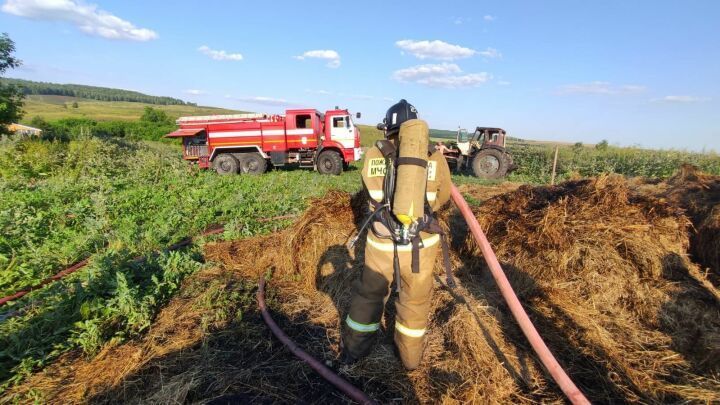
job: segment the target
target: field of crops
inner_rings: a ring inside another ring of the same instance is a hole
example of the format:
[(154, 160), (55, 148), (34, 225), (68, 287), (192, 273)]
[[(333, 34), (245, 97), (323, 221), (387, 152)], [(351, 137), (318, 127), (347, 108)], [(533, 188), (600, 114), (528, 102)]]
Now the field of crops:
[[(92, 129), (72, 132), (71, 141), (1, 139), (0, 144), (0, 258), (0, 297), (25, 288), (84, 258), (90, 257), (90, 266), (57, 283), (2, 308), (0, 312), (0, 382), (6, 388), (71, 349), (79, 349), (90, 357), (108, 342), (119, 342), (145, 333), (160, 308), (174, 295), (185, 277), (207, 266), (197, 246), (169, 253), (161, 249), (218, 223), (226, 224), (226, 231), (215, 239), (235, 239), (270, 232), (288, 225), (290, 220), (261, 221), (276, 216), (301, 213), (310, 197), (322, 196), (329, 189), (353, 191), (361, 188), (357, 164), (337, 178), (302, 170), (274, 170), (259, 177), (239, 176), (221, 177), (213, 172), (191, 169), (181, 158), (179, 146), (173, 144), (94, 136)], [(720, 174), (720, 156), (709, 154), (617, 148), (561, 147), (558, 167), (559, 179), (594, 175), (605, 172), (656, 177), (669, 177), (683, 161), (695, 164), (708, 173)], [(509, 177), (509, 181), (540, 184), (549, 183), (553, 153), (552, 147), (517, 143), (509, 146), (520, 168)], [(383, 135), (375, 128), (362, 126), (363, 146), (368, 146)], [(468, 175), (454, 175), (455, 183), (484, 183)]]
[[(141, 116), (145, 107), (149, 106), (164, 111), (173, 118), (186, 115), (236, 114), (238, 111), (219, 108), (194, 106), (190, 105), (154, 105), (136, 102), (104, 101), (73, 97), (50, 95), (28, 95), (24, 100), (25, 117), (22, 123), (29, 124), (34, 117), (41, 116), (48, 121), (66, 118), (88, 118), (100, 121), (117, 120), (136, 120)], [(73, 107), (74, 103), (78, 106)]]
[[(664, 178), (671, 176), (683, 163), (689, 163), (697, 166), (707, 173), (720, 174), (720, 156), (716, 153), (698, 153), (670, 150), (657, 150), (634, 148), (623, 148), (610, 146), (598, 149), (594, 147), (561, 145), (559, 148), (557, 170), (557, 179), (564, 180), (575, 178), (593, 176), (603, 173), (615, 173), (630, 176), (638, 176)], [(550, 182), (555, 148), (550, 144), (536, 144), (513, 142), (507, 145), (519, 167), (510, 177), (511, 180), (539, 184), (546, 184)]]
[(201, 172), (188, 168), (175, 145), (83, 137), (67, 142), (3, 139), (0, 148), (0, 297), (34, 284), (71, 264), (91, 256), (90, 266), (62, 281), (2, 308), (0, 324), (0, 384), (16, 380), (71, 348), (80, 348), (90, 356), (106, 342), (127, 338), (146, 330), (156, 312), (174, 292), (183, 278), (204, 266), (202, 258), (195, 249), (152, 255), (153, 251), (200, 232), (213, 224), (224, 223), (227, 231), (219, 238), (237, 238), (271, 231), (285, 225), (288, 221), (258, 222), (259, 219), (303, 212), (307, 197), (323, 195), (330, 188), (356, 190), (360, 185), (357, 171), (349, 171), (338, 177), (322, 176), (304, 170), (274, 171), (260, 177), (237, 176), (221, 177), (212, 172)]

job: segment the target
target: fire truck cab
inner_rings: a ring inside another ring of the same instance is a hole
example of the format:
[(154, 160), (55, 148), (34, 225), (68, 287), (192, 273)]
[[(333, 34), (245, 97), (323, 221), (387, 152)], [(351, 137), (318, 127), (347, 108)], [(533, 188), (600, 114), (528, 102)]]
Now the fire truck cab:
[(241, 173), (258, 174), (265, 172), (269, 167), (296, 164), (303, 168), (312, 168), (323, 174), (340, 174), (352, 161), (359, 160), (361, 156), (359, 129), (355, 125), (347, 109), (335, 109), (322, 113), (314, 109), (288, 109), (284, 115), (256, 114), (245, 114), (181, 117), (176, 121), (180, 128), (165, 137), (183, 139), (183, 158), (197, 164), (200, 168), (212, 168), (221, 174)]

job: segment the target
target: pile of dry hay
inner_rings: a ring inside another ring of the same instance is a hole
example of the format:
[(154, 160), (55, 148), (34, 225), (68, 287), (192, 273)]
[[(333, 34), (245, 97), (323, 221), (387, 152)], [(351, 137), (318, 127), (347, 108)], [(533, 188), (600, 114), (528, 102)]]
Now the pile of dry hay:
[[(11, 398), (36, 390), (48, 400), (71, 402), (85, 401), (175, 402), (209, 400), (338, 402), (343, 397), (284, 349), (263, 326), (250, 295), (255, 280), (271, 272), (269, 304), (281, 327), (305, 349), (338, 370), (346, 378), (380, 402), (514, 402), (561, 401), (562, 394), (542, 370), (508, 312), (457, 213), (450, 209), (442, 214), (453, 233), (453, 259), (461, 286), (453, 292), (442, 286), (441, 268), (436, 265), (437, 283), (424, 366), (410, 373), (403, 370), (392, 349), (393, 317), (391, 304), (376, 348), (369, 357), (350, 367), (338, 365), (340, 314), (346, 313), (353, 282), (362, 269), (363, 243), (350, 252), (345, 245), (366, 213), (362, 196), (333, 192), (315, 201), (294, 226), (275, 235), (206, 245), (206, 258), (221, 264), (223, 271), (206, 271), (187, 281), (180, 294), (161, 314), (149, 334), (140, 340), (108, 349), (90, 361), (68, 356), (5, 396)], [(687, 259), (689, 222), (676, 206), (655, 196), (665, 189), (646, 194), (637, 193), (620, 177), (605, 177), (549, 187), (525, 187), (485, 202), (476, 212), (512, 282), (548, 345), (584, 392), (594, 401), (719, 401), (720, 309), (717, 290), (703, 281), (696, 267)]]
[[(634, 193), (621, 176), (567, 182), (555, 187), (522, 187), (516, 192), (499, 196), (475, 210), (511, 281), (544, 338), (573, 378), (592, 399), (603, 402), (616, 400), (658, 402), (687, 400), (720, 401), (720, 304), (717, 290), (703, 281), (703, 274), (687, 259), (689, 223), (678, 207), (650, 196)], [(463, 250), (479, 264), (478, 250), (471, 239)], [(514, 326), (506, 336), (516, 342), (523, 342), (522, 337)]]
[(716, 286), (720, 286), (720, 176), (713, 176), (702, 173), (695, 167), (688, 165), (683, 165), (677, 174), (667, 181), (668, 186), (665, 192), (666, 198), (674, 204), (686, 210), (688, 216), (692, 221), (694, 228), (691, 234), (691, 253), (698, 263), (709, 269), (712, 280)]

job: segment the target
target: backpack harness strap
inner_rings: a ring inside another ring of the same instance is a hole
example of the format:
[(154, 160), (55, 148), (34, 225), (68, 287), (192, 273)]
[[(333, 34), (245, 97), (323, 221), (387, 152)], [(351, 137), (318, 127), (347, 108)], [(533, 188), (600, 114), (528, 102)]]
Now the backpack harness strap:
[[(380, 239), (392, 240), (393, 246), (393, 263), (396, 292), (401, 292), (400, 268), (397, 244), (406, 245), (411, 244), (411, 267), (413, 273), (419, 273), (419, 252), (423, 245), (420, 231), (439, 235), (440, 239), (446, 276), (447, 286), (453, 289), (456, 285), (452, 273), (446, 234), (440, 226), (426, 198), (425, 199), (425, 212), (422, 219), (405, 228), (395, 217), (391, 210), (392, 197), (394, 193), (396, 168), (399, 165), (414, 165), (427, 168), (427, 160), (411, 157), (397, 157), (397, 149), (390, 141), (380, 140), (375, 143), (385, 158), (386, 172), (383, 184), (383, 199), (382, 204), (369, 197), (369, 200), (373, 208), (373, 212), (365, 221), (355, 237), (351, 240), (349, 246), (352, 248), (360, 236), (373, 220), (377, 219), (390, 231), (390, 235), (380, 235), (372, 228), (374, 236)], [(436, 150), (432, 144), (427, 151), (431, 154)]]

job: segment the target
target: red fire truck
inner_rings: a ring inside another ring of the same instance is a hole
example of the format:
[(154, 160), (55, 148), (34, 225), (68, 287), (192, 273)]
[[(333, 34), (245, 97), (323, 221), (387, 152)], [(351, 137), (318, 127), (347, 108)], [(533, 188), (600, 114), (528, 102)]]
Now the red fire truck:
[(360, 134), (347, 109), (336, 109), (323, 114), (314, 109), (288, 109), (284, 115), (244, 114), (181, 117), (177, 121), (179, 129), (165, 136), (171, 138), (181, 138), (183, 142), (183, 158), (197, 164), (202, 168), (212, 168), (221, 174), (240, 173), (261, 174), (269, 167), (296, 164), (304, 168), (312, 168), (323, 174), (339, 174), (352, 162), (361, 158)]

